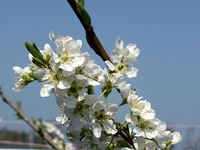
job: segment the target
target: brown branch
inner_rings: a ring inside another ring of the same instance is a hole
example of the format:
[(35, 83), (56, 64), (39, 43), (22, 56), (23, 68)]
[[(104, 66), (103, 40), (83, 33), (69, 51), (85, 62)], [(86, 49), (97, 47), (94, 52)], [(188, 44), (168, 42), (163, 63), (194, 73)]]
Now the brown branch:
[(75, 0), (67, 0), (67, 1), (71, 7), (81, 23), (85, 30), (86, 34), (86, 36), (88, 43), (93, 50), (105, 61), (107, 60), (111, 61), (110, 58), (102, 45), (100, 41), (96, 35), (91, 24), (88, 24), (86, 20), (84, 19), (82, 14), (81, 13), (81, 6), (79, 6)]
[[(96, 35), (92, 26), (90, 22), (88, 25), (87, 19), (86, 21), (84, 17), (83, 19), (83, 14), (81, 14), (81, 9), (82, 9), (80, 5), (74, 0), (67, 0), (67, 1), (71, 7), (78, 18), (80, 22), (85, 30), (86, 34), (86, 38), (88, 43), (93, 50), (101, 57), (103, 61), (109, 60), (111, 63), (111, 60), (107, 53), (103, 47), (100, 41)], [(118, 128), (118, 132), (116, 134), (120, 136), (130, 145), (135, 149), (132, 139), (126, 136), (126, 134), (124, 134), (122, 130)], [(123, 105), (124, 104), (126, 100), (122, 100), (124, 101), (119, 105)], [(120, 93), (119, 89), (116, 90)]]
[(126, 135), (123, 131), (122, 129), (118, 128), (116, 129), (118, 130), (116, 134), (117, 135), (118, 135), (122, 137), (129, 145), (133, 147), (133, 149), (135, 149), (134, 145), (133, 140)]
[(54, 143), (52, 141), (49, 137), (42, 132), (41, 131), (33, 122), (29, 120), (26, 116), (12, 101), (13, 100), (11, 100), (7, 97), (6, 97), (0, 87), (0, 96), (4, 102), (10, 106), (16, 113), (19, 117), (20, 116), (21, 119), (23, 119), (23, 121), (27, 123), (32, 129), (40, 135), (42, 139), (46, 141), (50, 146), (51, 144), (51, 147), (57, 150), (61, 149)]
[(28, 143), (16, 141), (10, 141), (4, 140), (0, 140), (0, 144), (6, 145), (10, 145), (8, 146), (13, 145), (24, 146), (38, 148), (50, 148), (49, 145), (37, 143)]

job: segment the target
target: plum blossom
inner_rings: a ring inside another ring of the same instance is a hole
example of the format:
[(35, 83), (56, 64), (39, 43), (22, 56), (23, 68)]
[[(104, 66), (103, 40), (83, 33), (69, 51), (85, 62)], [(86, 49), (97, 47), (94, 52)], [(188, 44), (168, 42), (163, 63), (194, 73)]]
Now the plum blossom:
[[(55, 95), (57, 104), (61, 114), (55, 120), (62, 125), (66, 125), (66, 132), (71, 142), (76, 145), (76, 148), (85, 149), (105, 149), (110, 146), (113, 148), (124, 150), (130, 150), (134, 149), (141, 150), (145, 149), (150, 150), (165, 148), (170, 148), (170, 146), (179, 142), (182, 140), (180, 133), (168, 131), (166, 123), (158, 119), (154, 110), (149, 101), (145, 100), (139, 96), (129, 82), (127, 82), (125, 77), (132, 78), (137, 76), (137, 70), (134, 66), (136, 59), (139, 55), (140, 51), (135, 44), (127, 44), (126, 47), (121, 39), (117, 39), (111, 57), (111, 61), (105, 61), (106, 64), (109, 70), (101, 68), (90, 56), (87, 52), (81, 52), (82, 40), (75, 40), (69, 36), (57, 36), (53, 33), (50, 33), (49, 36), (56, 46), (57, 51), (55, 53), (49, 44), (45, 44), (43, 49), (39, 50), (35, 45), (28, 44), (29, 56), (31, 63), (28, 67), (22, 68), (17, 66), (13, 67), (17, 80), (14, 88), (17, 92), (33, 81), (37, 81), (43, 85), (39, 94), (43, 97), (47, 97), (52, 93)], [(125, 115), (125, 122), (121, 123), (115, 119), (115, 115), (121, 106), (126, 104), (131, 112)], [(63, 137), (60, 132), (58, 132), (54, 126), (44, 122), (44, 124), (47, 128), (47, 132), (58, 135), (59, 138), (51, 139), (56, 143), (60, 143), (61, 146), (63, 145), (62, 141)], [(121, 104), (108, 103), (108, 95), (112, 93), (113, 89), (117, 89), (122, 99)], [(73, 145), (69, 143), (61, 149), (74, 149)], [(104, 101), (101, 101), (102, 94), (105, 97)], [(101, 88), (101, 92), (97, 93), (100, 88)]]
[(114, 48), (111, 56), (111, 60), (112, 60), (114, 64), (113, 64), (109, 61), (105, 61), (106, 64), (110, 70), (116, 73), (118, 73), (125, 74), (128, 78), (132, 78), (137, 76), (137, 72), (138, 70), (134, 67), (129, 65), (133, 65), (135, 63), (136, 59), (138, 56), (140, 52), (140, 51), (135, 44), (129, 44), (124, 47), (124, 43), (119, 37), (116, 41), (115, 48)]
[(73, 38), (68, 36), (61, 36), (55, 39), (55, 37), (56, 37), (54, 33), (50, 33), (50, 39), (54, 41), (54, 42), (57, 47), (57, 52), (56, 61), (60, 63), (59, 68), (63, 69), (65, 71), (70, 72), (68, 73), (72, 72), (74, 73), (76, 67), (80, 66), (84, 63), (85, 59), (85, 57), (80, 53), (80, 49), (82, 45), (82, 41), (80, 40), (73, 40)]
[[(92, 130), (94, 135), (98, 138), (102, 137), (101, 136), (102, 131), (104, 129), (107, 134), (115, 134), (117, 131), (116, 126), (113, 121), (112, 115), (117, 112), (119, 108), (118, 105), (114, 104), (106, 104), (100, 101), (98, 102), (96, 102), (92, 107), (92, 111), (91, 115), (92, 121)], [(103, 129), (102, 128), (103, 126)]]
[(28, 67), (22, 68), (18, 66), (14, 66), (13, 69), (15, 72), (17, 80), (15, 84), (15, 87), (13, 88), (15, 91), (19, 91), (26, 86), (26, 85), (35, 80), (35, 78), (32, 71), (31, 71), (30, 67)]
[(133, 94), (132, 93), (128, 96), (127, 101), (127, 102), (132, 111), (134, 115), (138, 115), (142, 118), (146, 120), (150, 120), (154, 118), (155, 116), (155, 112), (151, 107), (151, 106), (150, 102), (146, 101), (147, 100), (142, 100), (142, 98), (140, 97), (137, 96), (139, 95)]

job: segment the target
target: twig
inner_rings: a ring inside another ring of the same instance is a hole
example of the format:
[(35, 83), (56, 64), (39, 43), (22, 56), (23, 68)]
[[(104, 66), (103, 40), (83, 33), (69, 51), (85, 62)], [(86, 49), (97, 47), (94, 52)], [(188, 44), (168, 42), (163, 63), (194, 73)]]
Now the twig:
[(29, 120), (26, 116), (12, 101), (13, 100), (11, 100), (7, 97), (6, 97), (0, 87), (0, 96), (4, 102), (10, 106), (17, 114), (22, 119), (35, 131), (40, 135), (42, 139), (46, 141), (50, 146), (51, 144), (51, 147), (57, 150), (61, 149), (57, 146), (57, 145), (53, 143), (49, 137), (42, 132), (41, 131), (34, 123), (33, 125), (33, 122)]
[(24, 146), (38, 148), (49, 148), (49, 145), (37, 143), (28, 143), (16, 141), (10, 141), (4, 140), (0, 140), (0, 144), (7, 145), (13, 145)]
[(125, 133), (119, 128), (116, 129), (118, 130), (116, 134), (117, 135), (118, 135), (122, 137), (125, 141), (127, 141), (128, 144), (134, 148), (132, 149), (135, 149), (133, 141), (131, 138), (127, 137)]
[(107, 60), (111, 61), (110, 58), (105, 50), (93, 29), (92, 25), (87, 23), (85, 19), (83, 17), (80, 10), (80, 7), (75, 0), (67, 0), (67, 1), (71, 7), (81, 23), (85, 30), (88, 42), (88, 43), (93, 50), (105, 61)]
[[(111, 60), (107, 53), (103, 47), (100, 41), (96, 35), (92, 26), (92, 25), (87, 23), (87, 19), (86, 21), (83, 17), (83, 13), (82, 15), (80, 10), (81, 8), (81, 6), (74, 0), (67, 0), (67, 1), (71, 7), (78, 18), (80, 22), (85, 30), (86, 34), (86, 38), (88, 43), (93, 50), (101, 57), (103, 61), (109, 60), (111, 63)], [(119, 135), (125, 140), (132, 146), (134, 147), (132, 139), (131, 139), (124, 134), (121, 130), (122, 129), (118, 129), (118, 130), (117, 134)], [(121, 94), (118, 88), (117, 91)], [(123, 102), (122, 103), (123, 105)]]

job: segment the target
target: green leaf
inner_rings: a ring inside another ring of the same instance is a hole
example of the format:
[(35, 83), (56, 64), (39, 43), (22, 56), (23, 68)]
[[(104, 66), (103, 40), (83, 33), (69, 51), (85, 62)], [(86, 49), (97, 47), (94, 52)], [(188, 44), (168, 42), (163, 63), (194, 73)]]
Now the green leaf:
[(80, 11), (80, 13), (84, 21), (84, 22), (87, 26), (91, 26), (91, 19), (89, 15), (85, 9), (83, 9), (85, 8), (79, 5)]
[(37, 57), (33, 57), (32, 62), (36, 65), (41, 68), (46, 66), (44, 62), (38, 58)]
[(32, 56), (40, 59), (43, 60), (43, 57), (36, 45), (34, 42), (33, 45), (32, 45), (26, 41), (25, 42), (25, 46), (29, 52), (30, 54), (31, 52)]
[(107, 145), (106, 150), (114, 150), (116, 146), (116, 144), (112, 143), (108, 142), (110, 143), (107, 143), (108, 147)]
[(85, 4), (84, 0), (78, 0), (78, 4), (83, 8), (84, 8), (84, 4)]
[(93, 86), (89, 85), (87, 88), (88, 90), (88, 94), (94, 94), (94, 91)]

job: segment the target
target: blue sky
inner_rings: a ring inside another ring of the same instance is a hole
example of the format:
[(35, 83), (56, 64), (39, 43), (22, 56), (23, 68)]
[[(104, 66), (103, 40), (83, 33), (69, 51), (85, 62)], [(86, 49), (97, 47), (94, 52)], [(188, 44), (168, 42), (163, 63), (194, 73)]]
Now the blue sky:
[[(93, 26), (102, 43), (109, 53), (113, 49), (116, 38), (120, 36), (126, 43), (135, 42), (141, 50), (141, 54), (137, 61), (136, 66), (139, 70), (137, 78), (130, 81), (136, 89), (139, 95), (149, 100), (156, 111), (159, 118), (170, 123), (185, 124), (200, 124), (200, 96), (199, 92), (200, 78), (200, 52), (199, 48), (200, 44), (200, 0), (172, 0), (164, 1), (156, 0), (146, 1), (142, 0), (138, 1), (134, 0), (121, 1), (111, 0), (92, 1), (86, 0), (86, 7), (91, 15)], [(23, 44), (25, 40), (36, 43), (41, 49), (46, 42), (52, 44), (48, 38), (49, 31), (53, 31), (59, 34), (65, 34), (83, 40), (83, 50), (89, 51), (96, 61), (102, 65), (102, 61), (94, 53), (88, 46), (85, 40), (85, 34), (83, 29), (73, 12), (65, 0), (56, 1), (54, 0), (38, 0), (30, 1), (22, 0), (18, 1), (8, 0), (1, 0), (0, 5), (0, 16), (1, 20), (0, 27), (0, 84), (8, 96), (14, 100), (23, 101), (23, 109), (28, 116), (34, 116), (44, 118), (55, 118), (59, 113), (53, 96), (46, 98), (40, 98), (39, 93), (41, 86), (37, 83), (30, 85), (19, 93), (12, 91), (12, 88), (15, 82), (15, 76), (12, 67), (16, 65), (24, 67), (28, 64), (27, 52)], [(0, 117), (7, 119), (15, 119), (14, 112), (4, 103), (0, 101)], [(114, 99), (119, 97), (113, 95)], [(123, 114), (119, 117), (123, 118)]]

